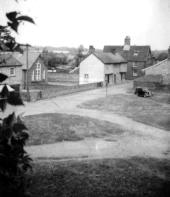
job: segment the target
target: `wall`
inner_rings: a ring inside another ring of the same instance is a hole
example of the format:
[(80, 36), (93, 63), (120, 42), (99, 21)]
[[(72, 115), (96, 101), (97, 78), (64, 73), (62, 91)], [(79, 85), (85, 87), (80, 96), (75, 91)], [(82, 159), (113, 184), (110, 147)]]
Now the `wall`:
[[(145, 62), (128, 62), (127, 67), (126, 79), (128, 80), (132, 80), (136, 78), (141, 76), (142, 75), (141, 70), (145, 68)], [(133, 65), (137, 66), (136, 70), (137, 68), (137, 76), (133, 76), (133, 71), (132, 73), (133, 70), (132, 69)]]
[(121, 63), (120, 67), (120, 71), (118, 72), (127, 72), (127, 63)]
[(165, 84), (149, 82), (134, 81), (133, 86), (134, 88), (138, 87), (142, 87), (147, 88), (151, 90), (158, 91), (162, 91), (169, 92), (170, 94), (170, 84)]
[[(70, 94), (83, 91), (90, 90), (98, 88), (100, 88), (102, 84), (98, 83), (93, 83), (89, 84), (80, 85), (70, 86), (65, 86), (67, 87), (62, 86), (50, 85), (44, 84), (32, 86), (33, 89), (34, 87), (34, 90), (30, 90), (31, 100), (31, 101), (35, 101), (41, 99), (47, 99), (59, 96)], [(22, 91), (22, 96), (23, 100), (27, 100), (27, 96), (26, 91)]]
[[(32, 102), (42, 99), (42, 95), (40, 90), (32, 90), (30, 91), (29, 92), (30, 100), (31, 102), (34, 101)], [(27, 92), (24, 90), (22, 90), (20, 94), (23, 101), (27, 101)]]
[[(83, 84), (99, 82), (104, 82), (104, 64), (96, 57), (92, 54), (88, 56), (85, 60), (81, 62), (79, 68), (80, 66), (79, 75), (79, 84)], [(85, 79), (84, 76), (86, 74), (90, 75), (89, 76), (89, 78)]]
[[(41, 65), (41, 80), (39, 81), (42, 81), (47, 82), (48, 76), (47, 77), (48, 74), (46, 66), (45, 67), (44, 63), (41, 58), (38, 58), (34, 63), (30, 69), (29, 68), (28, 77), (29, 81), (33, 82), (36, 82), (35, 78), (34, 77), (34, 81), (32, 79), (32, 74), (34, 70), (34, 74), (35, 76), (36, 69), (36, 65), (38, 61)], [(45, 80), (43, 77), (43, 73), (45, 69)]]
[[(0, 72), (5, 74), (9, 77), (3, 82), (11, 85), (14, 84), (21, 84), (22, 82), (22, 71), (21, 66), (16, 66), (18, 67), (13, 66), (9, 67), (2, 67), (0, 68)], [(15, 67), (15, 76), (9, 76), (9, 68), (13, 68)]]
[(164, 60), (155, 65), (150, 67), (146, 69), (145, 68), (145, 73), (146, 75), (155, 74), (153, 75), (161, 74), (163, 77), (163, 83), (166, 84), (170, 84), (170, 60), (166, 59), (167, 60)]
[(79, 79), (79, 75), (74, 73), (68, 74), (70, 73), (48, 73), (48, 81), (51, 82), (70, 82), (79, 84), (78, 83)]
[[(46, 83), (48, 80), (48, 74), (46, 66), (45, 67), (44, 63), (41, 58), (38, 58), (29, 70), (28, 73), (28, 81), (30, 86), (32, 82), (33, 83), (42, 82), (42, 81)], [(34, 74), (35, 76), (36, 63), (39, 61), (41, 65), (41, 80), (39, 81), (32, 81), (32, 74), (34, 70)], [(22, 70), (22, 88), (24, 88), (26, 83), (26, 70)], [(45, 79), (43, 79), (43, 73), (45, 69)]]

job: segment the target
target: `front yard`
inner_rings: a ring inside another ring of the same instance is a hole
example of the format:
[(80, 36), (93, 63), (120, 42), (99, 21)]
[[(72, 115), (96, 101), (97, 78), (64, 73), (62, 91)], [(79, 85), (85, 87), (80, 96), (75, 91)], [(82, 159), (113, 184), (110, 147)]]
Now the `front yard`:
[(37, 115), (25, 116), (24, 121), (29, 131), (30, 139), (29, 137), (28, 145), (32, 145), (47, 144), (63, 141), (63, 140), (68, 141), (72, 141), (83, 140), (84, 138), (91, 137), (99, 138), (100, 137), (105, 137), (113, 135), (119, 135), (126, 131), (124, 130), (119, 126), (106, 121), (99, 121), (94, 119), (72, 115), (58, 114), (41, 114)]
[(130, 159), (113, 159), (93, 160), (61, 162), (54, 161), (42, 161), (34, 162), (33, 167), (33, 173), (29, 175), (32, 180), (31, 185), (29, 191), (32, 197), (57, 197), (55, 196), (64, 197), (127, 197), (131, 196), (136, 197), (141, 197), (145, 196), (150, 197), (168, 197), (170, 193), (170, 160), (162, 160), (150, 158), (132, 158)]
[(117, 95), (109, 96), (108, 97), (95, 100), (87, 102), (81, 105), (80, 107), (91, 109), (94, 109), (108, 111), (124, 116), (131, 118), (136, 121), (137, 121), (156, 127), (167, 130), (170, 130), (170, 95), (166, 94), (156, 93), (153, 97), (147, 98), (138, 97), (135, 95), (125, 95), (121, 94)]

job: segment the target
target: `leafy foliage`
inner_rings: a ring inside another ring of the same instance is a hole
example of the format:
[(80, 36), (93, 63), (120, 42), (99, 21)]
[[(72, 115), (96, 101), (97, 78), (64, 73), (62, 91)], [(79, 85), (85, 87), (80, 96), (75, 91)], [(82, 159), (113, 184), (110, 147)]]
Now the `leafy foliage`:
[(157, 59), (160, 61), (162, 61), (166, 59), (167, 57), (168, 59), (168, 53), (167, 52), (164, 52), (160, 53)]
[(48, 52), (47, 50), (44, 50), (42, 54), (42, 56), (43, 60), (48, 68), (55, 68), (59, 66), (60, 65), (64, 65), (68, 64), (67, 56), (64, 54), (56, 54), (52, 52)]
[(7, 78), (7, 76), (2, 73), (0, 73), (0, 82), (5, 81)]
[(32, 23), (34, 23), (34, 20), (30, 17), (22, 15), (21, 16), (18, 12), (15, 11), (11, 12), (10, 12), (6, 14), (6, 15), (9, 20), (9, 22), (7, 23), (9, 27), (12, 27), (10, 28), (17, 32), (18, 31), (18, 27), (20, 22), (25, 21)]
[[(5, 196), (14, 197), (24, 197), (28, 196), (26, 190), (28, 186), (29, 180), (27, 180), (26, 172), (31, 168), (31, 164), (30, 166), (31, 159), (24, 149), (25, 144), (28, 139), (29, 135), (26, 131), (27, 129), (21, 119), (13, 113), (6, 116), (8, 117), (2, 118), (0, 116), (0, 197), (7, 197)], [(17, 33), (20, 23), (25, 21), (27, 22), (34, 23), (33, 19), (27, 16), (21, 14), (15, 11), (5, 14), (8, 20), (5, 26), (0, 25), (0, 51), (21, 51), (20, 44), (16, 43), (15, 36), (14, 38), (11, 34), (13, 30)], [(22, 99), (19, 94), (14, 91), (9, 85), (5, 84), (0, 84), (0, 114), (4, 113), (8, 104), (16, 106), (19, 105), (23, 105)], [(0, 83), (4, 82), (8, 77), (0, 72)]]
[(8, 20), (7, 25), (5, 26), (0, 25), (0, 51), (22, 51), (20, 47), (20, 44), (15, 42), (17, 41), (15, 39), (12, 35), (11, 37), (11, 30), (15, 31), (16, 33), (18, 32), (18, 28), (21, 22), (29, 22), (34, 24), (34, 20), (30, 17), (28, 16), (22, 15), (18, 12), (14, 11), (12, 12), (6, 13), (6, 16)]
[[(32, 168), (30, 164), (31, 159), (24, 149), (24, 146), (29, 136), (26, 131), (27, 129), (22, 121), (20, 117), (16, 117), (14, 112), (3, 119), (1, 119), (0, 128), (0, 196), (4, 197), (7, 196), (12, 196), (21, 197), (26, 196), (26, 189), (28, 185), (28, 182), (25, 175), (28, 170)], [(8, 103), (12, 105), (22, 105), (23, 103), (20, 97), (17, 97), (17, 94), (9, 89), (7, 85), (3, 85), (3, 88), (1, 88), (0, 97), (0, 108), (2, 112), (5, 111), (6, 107)], [(0, 78), (1, 83), (6, 77), (1, 73)]]

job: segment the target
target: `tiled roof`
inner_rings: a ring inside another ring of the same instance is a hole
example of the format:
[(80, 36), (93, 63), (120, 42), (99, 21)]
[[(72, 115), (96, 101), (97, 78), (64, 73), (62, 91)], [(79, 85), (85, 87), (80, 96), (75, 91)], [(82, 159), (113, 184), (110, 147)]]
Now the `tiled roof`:
[(98, 52), (94, 52), (93, 54), (105, 64), (121, 63), (123, 63), (127, 62), (121, 55), (117, 53), (115, 54), (110, 53)]
[[(23, 54), (19, 53), (15, 52), (17, 53), (14, 53), (15, 58), (20, 62), (21, 62), (22, 66), (22, 69), (27, 69), (27, 55), (26, 50)], [(28, 52), (28, 68), (30, 69), (34, 63), (40, 55), (40, 53), (38, 52)]]
[(13, 66), (21, 66), (22, 64), (14, 57), (12, 53), (0, 53), (0, 67)]
[(114, 45), (116, 46), (104, 46), (103, 52), (112, 52), (110, 53), (116, 52), (120, 53), (127, 61), (137, 61), (141, 62), (146, 61), (148, 56), (148, 52), (150, 51), (150, 46), (146, 45), (147, 46), (135, 46), (137, 45), (130, 46), (130, 50), (129, 51), (127, 50), (123, 50), (124, 46)]

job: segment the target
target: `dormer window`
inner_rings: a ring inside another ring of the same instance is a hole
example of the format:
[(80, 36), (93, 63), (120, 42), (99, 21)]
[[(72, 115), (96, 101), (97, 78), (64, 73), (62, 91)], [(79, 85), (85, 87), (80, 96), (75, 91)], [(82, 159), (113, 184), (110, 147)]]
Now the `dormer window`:
[(140, 51), (135, 50), (133, 55), (136, 56), (138, 56), (139, 52)]

